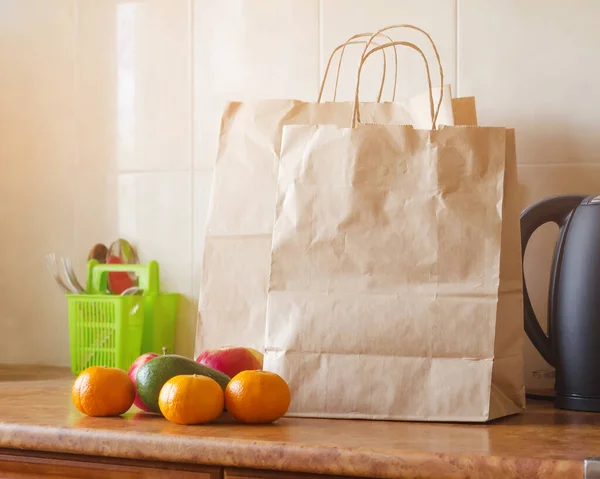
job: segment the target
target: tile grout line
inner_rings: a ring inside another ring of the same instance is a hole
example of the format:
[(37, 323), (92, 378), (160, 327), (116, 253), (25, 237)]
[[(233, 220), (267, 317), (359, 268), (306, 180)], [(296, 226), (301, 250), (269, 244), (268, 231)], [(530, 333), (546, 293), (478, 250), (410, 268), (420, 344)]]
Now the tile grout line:
[[(74, 0), (73, 5), (73, 19), (74, 25), (73, 34), (73, 64), (74, 112), (73, 112), (75, 144), (75, 171), (81, 176), (81, 152), (79, 120), (80, 118), (80, 90), (78, 70), (79, 36), (79, 4), (78, 0)], [(77, 220), (78, 214), (76, 206), (78, 194), (78, 183), (74, 182), (71, 193), (73, 202), (71, 202), (73, 226), (72, 237), (72, 245), (73, 251), (69, 254), (74, 256), (77, 251), (78, 234), (77, 233)]]
[(322, 55), (323, 47), (322, 43), (323, 39), (322, 27), (323, 23), (322, 21), (323, 7), (322, 0), (317, 0), (317, 32), (318, 36), (317, 49), (317, 54), (316, 58), (318, 63), (317, 74), (318, 75), (316, 85), (318, 93), (322, 79)]
[[(196, 175), (195, 168), (195, 115), (196, 111), (195, 94), (195, 51), (194, 47), (195, 31), (195, 0), (188, 0), (189, 9), (189, 32), (190, 54), (189, 72), (190, 82), (190, 100), (191, 104), (190, 113), (190, 191), (190, 269), (190, 284), (188, 285), (192, 299), (196, 293), (194, 290), (194, 279), (196, 258), (195, 245), (195, 215), (196, 183), (195, 179)], [(194, 323), (194, 332), (197, 326)], [(193, 351), (194, 345), (191, 346)]]
[(455, 0), (455, 72), (456, 94), (456, 98), (461, 96), (459, 80), (459, 16), (460, 0)]

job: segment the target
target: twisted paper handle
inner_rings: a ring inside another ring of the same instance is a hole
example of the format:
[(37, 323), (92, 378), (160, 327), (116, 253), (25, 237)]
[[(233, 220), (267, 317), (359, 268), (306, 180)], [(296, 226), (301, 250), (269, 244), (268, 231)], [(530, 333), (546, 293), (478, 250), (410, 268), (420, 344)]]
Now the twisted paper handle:
[[(321, 103), (325, 86), (334, 56), (340, 50), (342, 50), (339, 58), (333, 95), (333, 101), (336, 101), (342, 62), (347, 45), (366, 44), (368, 40), (356, 41), (357, 38), (365, 37), (369, 37), (369, 42), (379, 46), (381, 44), (374, 41), (374, 36), (381, 36), (391, 42), (393, 40), (388, 36), (383, 34), (377, 35), (370, 33), (360, 33), (350, 37), (347, 41), (337, 46), (330, 55), (323, 77), (317, 101)], [(377, 102), (381, 101), (383, 90), (385, 84), (387, 68), (387, 61), (385, 53), (383, 51), (383, 67), (380, 88), (378, 93)], [(398, 59), (396, 50), (394, 47), (394, 56), (395, 68), (394, 83), (392, 101), (395, 101), (397, 87), (398, 67)]]
[(443, 92), (440, 93), (440, 101), (437, 107), (435, 109), (433, 98), (433, 92), (430, 75), (430, 70), (428, 62), (422, 50), (414, 44), (409, 42), (398, 41), (396, 42), (392, 42), (377, 46), (372, 49), (364, 55), (359, 66), (356, 86), (352, 122), (352, 128), (355, 128), (360, 121), (359, 96), (359, 92), (362, 69), (367, 59), (374, 53), (380, 50), (400, 45), (409, 47), (418, 52), (424, 60), (428, 80), (429, 96), (432, 121), (432, 129), (435, 129), (436, 122), (440, 107), (441, 107), (441, 99), (443, 95)]
[[(425, 35), (431, 44), (438, 63), (440, 75), (440, 95), (437, 107), (434, 114), (434, 109), (432, 108), (433, 123), (436, 124), (443, 97), (443, 91), (444, 75), (440, 56), (437, 48), (432, 38), (425, 30), (410, 24), (397, 24), (384, 27), (373, 34), (365, 46), (363, 53), (363, 60), (370, 44), (374, 38), (382, 34), (382, 32), (388, 31), (394, 29), (398, 29), (403, 28), (415, 30)], [(429, 82), (431, 84), (430, 79)]]

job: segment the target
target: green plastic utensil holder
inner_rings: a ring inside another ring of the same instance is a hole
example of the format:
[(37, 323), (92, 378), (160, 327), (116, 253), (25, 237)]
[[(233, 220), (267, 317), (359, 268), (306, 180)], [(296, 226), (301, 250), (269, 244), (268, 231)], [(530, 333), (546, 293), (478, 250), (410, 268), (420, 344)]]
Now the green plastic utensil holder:
[[(161, 353), (164, 348), (173, 353), (176, 315), (179, 297), (177, 293), (167, 294), (159, 293), (159, 267), (157, 261), (150, 261), (147, 265), (127, 264), (99, 264), (95, 259), (88, 262), (87, 279), (87, 289), (85, 294), (67, 294), (71, 361), (71, 370), (76, 375), (90, 366), (116, 367), (127, 371), (135, 359), (142, 354), (149, 352)], [(108, 272), (124, 272), (137, 273), (139, 280), (139, 286), (145, 293), (137, 296), (120, 296), (107, 293)]]

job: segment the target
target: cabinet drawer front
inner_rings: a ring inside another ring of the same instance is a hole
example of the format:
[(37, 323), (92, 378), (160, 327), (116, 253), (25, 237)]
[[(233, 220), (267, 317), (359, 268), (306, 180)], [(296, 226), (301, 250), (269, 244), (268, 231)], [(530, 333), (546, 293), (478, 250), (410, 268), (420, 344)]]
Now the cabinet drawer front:
[(356, 477), (352, 478), (345, 476), (317, 475), (312, 474), (266, 471), (229, 468), (225, 468), (225, 479), (357, 479)]
[(32, 456), (20, 454), (0, 454), (0, 479), (30, 479), (44, 477), (66, 479), (161, 479), (219, 479), (223, 476), (219, 468), (205, 468), (147, 461), (135, 461), (112, 459), (108, 460), (100, 458), (86, 457), (78, 457), (72, 458), (67, 455), (50, 455)]

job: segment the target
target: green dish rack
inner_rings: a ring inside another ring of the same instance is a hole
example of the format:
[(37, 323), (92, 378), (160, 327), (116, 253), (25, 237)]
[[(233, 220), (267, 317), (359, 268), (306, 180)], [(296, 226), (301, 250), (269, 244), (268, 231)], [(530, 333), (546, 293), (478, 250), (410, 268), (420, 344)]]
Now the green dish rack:
[[(175, 320), (180, 296), (175, 293), (166, 294), (159, 291), (159, 264), (155, 261), (150, 261), (147, 265), (127, 264), (100, 264), (95, 260), (89, 260), (87, 270), (87, 288), (85, 294), (67, 294), (71, 364), (71, 370), (76, 375), (88, 367), (95, 366), (116, 367), (127, 371), (133, 361), (142, 354), (150, 352), (161, 353), (164, 347), (172, 353), (174, 348)], [(120, 296), (107, 293), (108, 272), (122, 272), (137, 273), (139, 280), (139, 287), (143, 289), (143, 294), (135, 296)]]

